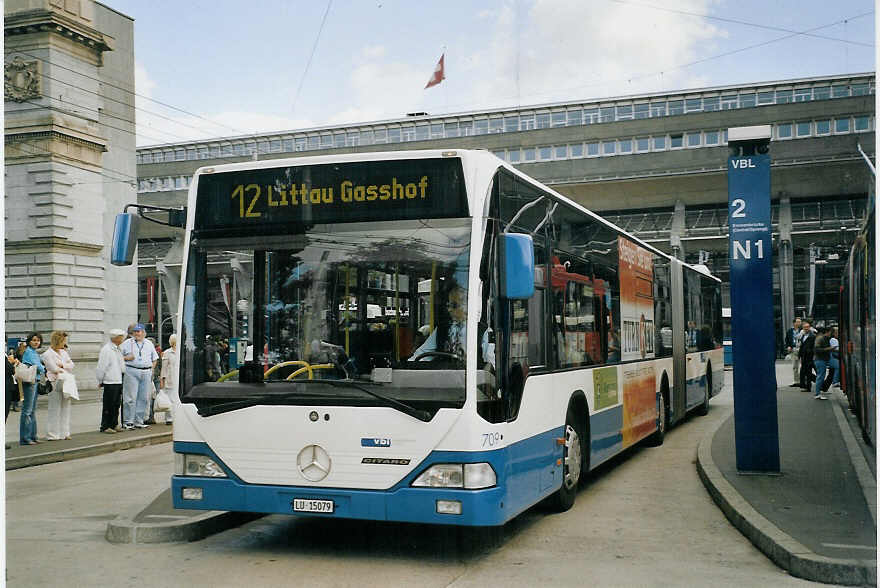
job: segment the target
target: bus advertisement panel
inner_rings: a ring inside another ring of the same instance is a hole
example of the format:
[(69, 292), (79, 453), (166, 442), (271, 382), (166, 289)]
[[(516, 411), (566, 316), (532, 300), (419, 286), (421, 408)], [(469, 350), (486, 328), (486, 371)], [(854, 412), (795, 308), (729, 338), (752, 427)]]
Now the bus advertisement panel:
[[(620, 341), (622, 362), (654, 358), (653, 254), (619, 235), (618, 240), (619, 255), (620, 301), (621, 324), (623, 333)], [(629, 446), (652, 432), (657, 418), (656, 386), (655, 372), (652, 364), (632, 363), (621, 366), (621, 375), (624, 405), (623, 444)]]
[(632, 243), (621, 235), (618, 239), (619, 255), (620, 294), (620, 306), (622, 330), (621, 347), (623, 361), (640, 360), (654, 357), (654, 343), (652, 334), (654, 330), (653, 273), (653, 253)]

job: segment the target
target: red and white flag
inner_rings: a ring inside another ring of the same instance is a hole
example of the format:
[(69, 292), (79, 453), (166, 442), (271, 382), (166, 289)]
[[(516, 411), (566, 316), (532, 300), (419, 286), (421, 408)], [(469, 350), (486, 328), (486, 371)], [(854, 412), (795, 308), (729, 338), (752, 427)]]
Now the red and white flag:
[(438, 84), (445, 79), (444, 62), (445, 52), (440, 58), (431, 77), (427, 83), (425, 89), (429, 88)]

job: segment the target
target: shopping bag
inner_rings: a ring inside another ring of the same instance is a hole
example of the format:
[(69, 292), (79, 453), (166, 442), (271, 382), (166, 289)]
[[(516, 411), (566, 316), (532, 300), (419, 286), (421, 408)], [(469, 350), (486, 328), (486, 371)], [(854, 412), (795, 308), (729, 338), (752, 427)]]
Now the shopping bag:
[(37, 370), (36, 366), (24, 363), (20, 363), (15, 367), (14, 374), (15, 378), (18, 382), (29, 383), (34, 383), (36, 379), (36, 374)]
[(63, 382), (61, 391), (64, 398), (68, 398), (74, 400), (79, 400), (80, 398), (78, 393), (78, 389), (74, 375), (68, 372), (62, 372), (58, 377), (57, 381)]
[(154, 412), (166, 412), (171, 410), (171, 401), (164, 389), (158, 392), (155, 399), (154, 404)]

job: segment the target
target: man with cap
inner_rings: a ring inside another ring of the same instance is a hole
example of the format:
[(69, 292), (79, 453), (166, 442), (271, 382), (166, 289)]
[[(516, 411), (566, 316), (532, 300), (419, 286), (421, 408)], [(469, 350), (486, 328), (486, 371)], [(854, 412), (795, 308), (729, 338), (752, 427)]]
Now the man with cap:
[(136, 323), (133, 328), (132, 337), (122, 343), (121, 349), (125, 363), (125, 371), (123, 383), (123, 428), (128, 430), (136, 428), (149, 428), (144, 422), (147, 412), (148, 404), (151, 400), (152, 376), (158, 357), (155, 347), (146, 340), (144, 325), (140, 323)]
[(125, 337), (125, 331), (121, 329), (111, 329), (109, 333), (109, 341), (101, 348), (96, 369), (96, 377), (99, 387), (103, 387), (103, 405), (100, 431), (106, 433), (116, 433), (119, 424), (118, 417), (123, 385), (123, 376), (125, 369), (125, 364), (122, 352), (119, 346)]

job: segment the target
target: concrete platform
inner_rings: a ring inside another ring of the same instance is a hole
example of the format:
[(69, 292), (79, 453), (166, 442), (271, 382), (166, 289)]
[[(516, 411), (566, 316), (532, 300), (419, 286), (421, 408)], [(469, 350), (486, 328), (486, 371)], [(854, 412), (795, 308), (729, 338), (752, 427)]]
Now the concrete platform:
[(96, 431), (79, 433), (73, 433), (70, 440), (42, 441), (38, 444), (24, 446), (14, 443), (6, 450), (5, 469), (9, 470), (83, 458), (121, 450), (172, 441), (171, 425), (158, 424), (146, 429), (138, 429), (130, 431), (122, 431), (115, 434), (107, 434)]
[(795, 576), (820, 582), (848, 585), (876, 585), (876, 476), (865, 458), (875, 454), (854, 434), (845, 397), (838, 391), (830, 393), (828, 400), (814, 400), (813, 393), (792, 387), (780, 387), (777, 392), (780, 444), (781, 476), (741, 475), (736, 470), (734, 421), (732, 417), (706, 436), (699, 446), (697, 464), (700, 476), (713, 498), (731, 522), (772, 560)]
[(172, 502), (170, 487), (158, 495), (146, 508), (116, 518), (108, 523), (105, 538), (112, 543), (161, 543), (195, 541), (210, 535), (245, 523), (263, 516), (262, 514), (213, 511), (174, 509)]

